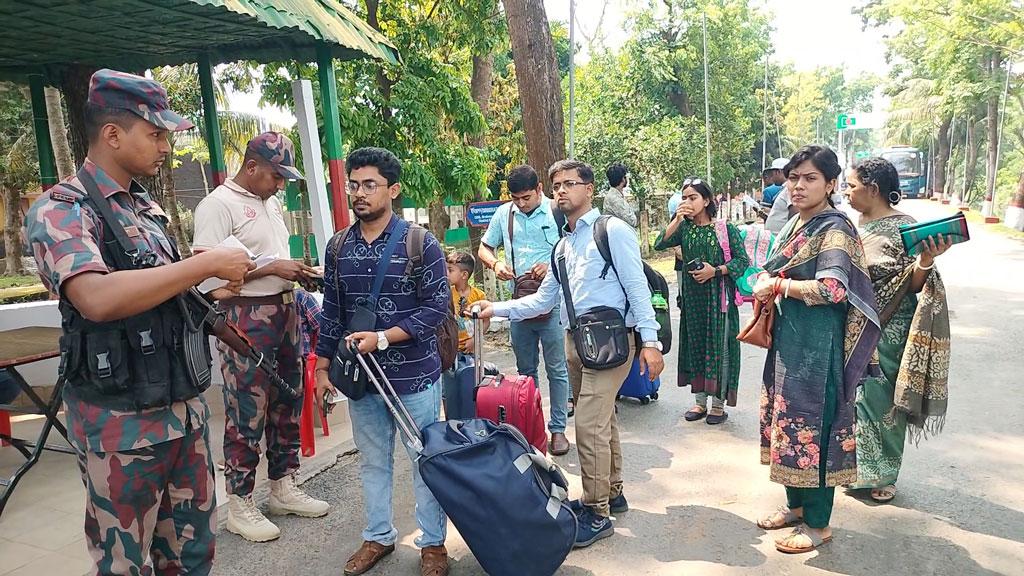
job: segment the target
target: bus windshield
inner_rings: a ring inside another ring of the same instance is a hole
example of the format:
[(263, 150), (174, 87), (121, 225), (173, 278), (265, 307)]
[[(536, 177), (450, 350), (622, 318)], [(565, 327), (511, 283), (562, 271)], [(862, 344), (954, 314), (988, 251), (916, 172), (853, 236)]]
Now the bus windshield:
[(918, 152), (904, 152), (887, 152), (882, 154), (882, 157), (892, 163), (901, 177), (908, 176), (919, 176), (921, 173), (921, 160)]

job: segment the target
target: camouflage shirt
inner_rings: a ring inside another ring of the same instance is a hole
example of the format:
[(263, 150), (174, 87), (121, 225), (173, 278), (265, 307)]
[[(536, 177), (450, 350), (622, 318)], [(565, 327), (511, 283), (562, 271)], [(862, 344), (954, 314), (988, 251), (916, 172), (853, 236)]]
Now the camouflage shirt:
[[(26, 216), (26, 238), (32, 249), (42, 281), (55, 294), (59, 294), (64, 282), (84, 272), (106, 273), (110, 271), (102, 258), (99, 247), (103, 237), (103, 222), (94, 211), (82, 202), (83, 194), (59, 184), (35, 201)], [(189, 431), (202, 427), (208, 418), (209, 410), (202, 396), (183, 402), (178, 402), (167, 407), (128, 412), (113, 411), (79, 400), (70, 386), (63, 389), (69, 438), (80, 450), (95, 452), (123, 451), (145, 447), (181, 438)], [(112, 209), (130, 237), (139, 247), (153, 249), (161, 263), (171, 263), (173, 248), (162, 227), (168, 219), (158, 205), (138, 183), (133, 181), (128, 192), (88, 158), (83, 167), (94, 178), (101, 193), (110, 200)], [(85, 188), (76, 176), (65, 182), (82, 192)]]

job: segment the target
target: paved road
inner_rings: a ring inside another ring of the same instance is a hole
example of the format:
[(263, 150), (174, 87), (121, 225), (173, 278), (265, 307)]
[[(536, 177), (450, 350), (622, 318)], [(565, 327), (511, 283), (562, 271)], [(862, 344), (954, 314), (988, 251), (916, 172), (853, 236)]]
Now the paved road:
[[(775, 552), (771, 535), (755, 527), (754, 518), (784, 502), (782, 487), (767, 481), (767, 470), (758, 464), (757, 405), (764, 353), (744, 346), (740, 401), (723, 427), (685, 423), (681, 417), (693, 397), (675, 386), (675, 355), (669, 361), (660, 401), (647, 406), (623, 402), (619, 414), (625, 458), (625, 487), (632, 509), (616, 520), (616, 536), (583, 551), (572, 552), (559, 575), (796, 574), (837, 574), (860, 576), (937, 574), (950, 575), (1024, 574), (1024, 327), (1024, 243), (991, 234), (973, 225), (974, 241), (954, 248), (938, 262), (949, 292), (953, 339), (950, 410), (943, 435), (907, 450), (899, 494), (892, 505), (880, 506), (839, 493), (833, 518), (835, 541), (814, 554), (790, 557)], [(255, 546), (223, 531), (218, 538), (217, 575), (339, 575), (346, 558), (359, 544), (363, 520), (356, 454), (306, 482), (307, 491), (334, 504), (331, 515), (319, 520), (282, 519), (283, 537), (277, 542)], [(371, 573), (383, 575), (418, 574), (418, 554), (414, 548), (410, 467), (402, 458), (396, 476), (396, 523), (401, 533), (399, 550)], [(453, 557), (452, 575), (484, 574), (455, 530), (450, 528), (449, 549)], [(947, 214), (949, 209), (926, 201), (908, 201), (904, 209), (922, 220)], [(574, 450), (558, 461), (569, 473), (574, 495), (579, 493), (578, 466)], [(495, 351), (491, 357), (504, 367), (514, 366), (509, 351)]]

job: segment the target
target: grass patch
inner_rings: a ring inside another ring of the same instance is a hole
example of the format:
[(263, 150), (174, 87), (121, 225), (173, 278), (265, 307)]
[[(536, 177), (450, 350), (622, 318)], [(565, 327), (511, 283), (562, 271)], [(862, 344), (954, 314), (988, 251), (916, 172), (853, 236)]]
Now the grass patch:
[(41, 285), (39, 277), (35, 275), (0, 275), (0, 289)]
[(644, 259), (653, 268), (665, 277), (669, 284), (675, 283), (676, 279), (674, 268), (675, 258), (671, 251), (653, 252), (652, 255)]
[(991, 231), (1003, 236), (1020, 240), (1024, 240), (1024, 231), (1019, 231), (1013, 228), (1008, 227), (1001, 223), (997, 224), (985, 224), (983, 216), (979, 212), (969, 211), (964, 213), (969, 222), (982, 226), (987, 230)]

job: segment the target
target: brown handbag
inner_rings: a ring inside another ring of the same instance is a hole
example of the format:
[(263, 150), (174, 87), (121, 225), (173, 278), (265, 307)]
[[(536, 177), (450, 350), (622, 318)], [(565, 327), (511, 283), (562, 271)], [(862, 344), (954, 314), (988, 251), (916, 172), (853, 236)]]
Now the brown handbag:
[(749, 344), (768, 349), (772, 347), (772, 331), (776, 314), (775, 301), (776, 296), (772, 294), (767, 301), (762, 303), (759, 299), (754, 301), (754, 312), (752, 317), (737, 335), (737, 340)]

